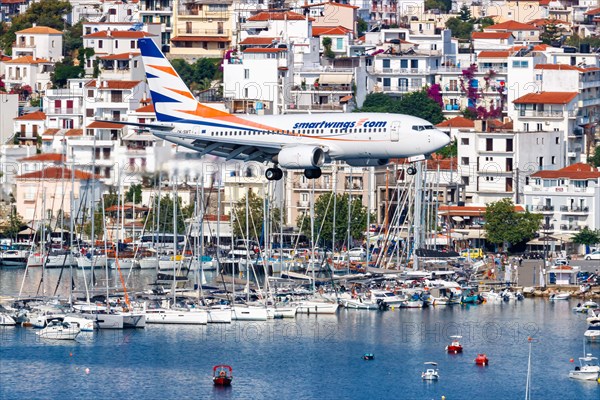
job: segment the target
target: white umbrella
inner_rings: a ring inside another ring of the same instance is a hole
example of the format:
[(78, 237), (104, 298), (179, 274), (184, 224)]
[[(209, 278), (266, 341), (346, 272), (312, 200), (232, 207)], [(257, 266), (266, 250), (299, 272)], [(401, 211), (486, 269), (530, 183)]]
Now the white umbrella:
[(544, 270), (540, 267), (540, 287), (546, 288), (545, 277)]

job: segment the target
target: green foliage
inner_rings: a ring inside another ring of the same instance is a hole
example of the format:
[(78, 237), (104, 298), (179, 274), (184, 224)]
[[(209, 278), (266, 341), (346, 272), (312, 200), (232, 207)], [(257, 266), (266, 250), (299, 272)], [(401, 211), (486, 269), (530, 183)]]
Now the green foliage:
[(590, 46), (596, 48), (600, 47), (600, 37), (593, 37), (591, 36), (583, 38), (574, 33), (565, 41), (565, 44), (571, 46), (578, 46), (581, 44), (590, 44)]
[(30, 106), (33, 107), (40, 107), (41, 103), (41, 98), (37, 97), (39, 98), (34, 98), (30, 99)]
[(437, 9), (445, 13), (452, 9), (452, 0), (426, 0), (425, 3), (425, 8), (426, 10), (430, 10)]
[(486, 208), (485, 217), (485, 229), (488, 241), (492, 243), (505, 245), (518, 243), (533, 238), (540, 226), (543, 216), (540, 214), (534, 214), (527, 212), (521, 213), (514, 211), (514, 205), (511, 199), (506, 198), (499, 201), (488, 204)]
[(595, 167), (600, 167), (600, 145), (595, 147), (594, 155), (590, 157), (589, 158), (588, 160), (589, 164)]
[(16, 241), (18, 232), (19, 232), (26, 227), (26, 225), (23, 219), (17, 212), (15, 206), (11, 206), (9, 217), (7, 223), (3, 228), (2, 232), (4, 236), (12, 238)]
[(471, 12), (469, 8), (466, 4), (463, 4), (459, 11), (459, 19), (464, 22), (467, 22), (471, 20), (472, 18)]
[(477, 113), (475, 109), (468, 107), (462, 110), (461, 111), (461, 112), (463, 116), (464, 117), (471, 120), (476, 120), (477, 118)]
[(540, 38), (542, 41), (542, 43), (550, 45), (552, 42), (560, 39), (564, 33), (564, 29), (560, 28), (556, 25), (552, 23), (548, 23), (542, 27), (542, 30), (540, 34)]
[(102, 217), (102, 212), (98, 210), (94, 212), (94, 234), (92, 238), (92, 222), (90, 218), (83, 226), (83, 231), (87, 237), (90, 237), (93, 241), (99, 238), (104, 230), (104, 221)]
[(362, 18), (358, 17), (357, 21), (357, 25), (358, 37), (360, 37), (364, 35), (364, 34), (368, 29), (368, 23), (364, 20)]
[[(249, 189), (248, 195), (249, 225), (249, 237), (246, 238), (246, 195), (236, 203), (230, 217), (233, 225), (233, 229), (235, 237), (258, 241), (260, 241), (263, 229), (264, 217), (264, 199)], [(280, 213), (280, 209), (270, 207), (270, 221), (269, 225), (272, 232), (279, 232)]]
[(481, 29), (485, 29), (487, 27), (495, 24), (495, 22), (492, 18), (488, 17), (482, 17), (484, 18), (480, 18), (478, 22), (480, 26)]
[(444, 159), (448, 158), (457, 157), (457, 143), (455, 139), (452, 143), (441, 149), (436, 152), (436, 154), (440, 155)]
[[(159, 203), (160, 213), (158, 213), (158, 209), (155, 207), (151, 208), (148, 221), (151, 226), (150, 231), (154, 232), (169, 233), (173, 233), (174, 228), (173, 223), (174, 203), (171, 195), (166, 195), (161, 198)], [(186, 207), (182, 207), (182, 199), (178, 195), (177, 202), (177, 233), (186, 233), (185, 220), (193, 216), (193, 205)], [(157, 226), (156, 221), (157, 215), (161, 216)]]
[(74, 58), (77, 51), (83, 48), (83, 31), (82, 26), (84, 22), (80, 21), (75, 24), (65, 29), (63, 37), (63, 47), (65, 55)]
[(172, 65), (186, 84), (191, 90), (203, 90), (209, 88), (213, 80), (218, 79), (219, 76), (218, 65), (217, 61), (213, 59), (203, 58), (197, 60), (192, 64), (182, 59), (176, 59), (172, 60)]
[(450, 17), (446, 22), (446, 28), (451, 30), (453, 37), (466, 40), (470, 40), (473, 29), (473, 22), (464, 21), (459, 18), (455, 17)]
[(54, 71), (51, 75), (51, 80), (55, 88), (62, 88), (66, 86), (68, 80), (71, 79), (81, 78), (84, 77), (85, 73), (84, 69), (81, 65), (77, 66), (73, 65), (73, 61), (71, 58), (65, 57), (62, 62), (56, 62)]
[(332, 39), (329, 37), (324, 37), (322, 40), (322, 45), (323, 43), (324, 50), (323, 54), (326, 58), (331, 59), (335, 58), (335, 54), (332, 50), (331, 48), (332, 44)]
[[(333, 229), (334, 225), (333, 216), (334, 202), (333, 198), (334, 194), (330, 192), (322, 195), (317, 198), (314, 205), (314, 227), (315, 235), (320, 234), (319, 238), (320, 242), (324, 242), (329, 248), (333, 239)], [(349, 194), (337, 194), (336, 202), (336, 219), (335, 223), (336, 241), (338, 245), (345, 242), (348, 236), (348, 218)], [(361, 199), (356, 196), (352, 198), (351, 208), (350, 234), (353, 240), (361, 239), (366, 229), (367, 217), (367, 209), (362, 204)], [(296, 222), (298, 227), (302, 233), (310, 237), (311, 230), (310, 223), (310, 216), (307, 214), (300, 214)], [(371, 220), (376, 220), (373, 215)]]
[(400, 100), (396, 100), (385, 94), (381, 93), (370, 93), (366, 98), (362, 108), (357, 112), (384, 112), (411, 115), (422, 118), (434, 124), (438, 124), (444, 120), (441, 107), (436, 101), (431, 99), (424, 90), (407, 93)]
[(63, 16), (71, 12), (72, 7), (69, 1), (44, 0), (30, 4), (29, 8), (22, 14), (18, 15), (12, 19), (10, 27), (3, 29), (4, 32), (0, 38), (0, 48), (4, 49), (7, 54), (12, 54), (12, 45), (16, 38), (15, 32), (32, 27), (35, 22), (39, 26), (45, 26), (63, 31), (65, 24)]
[(586, 226), (579, 232), (573, 236), (573, 242), (579, 244), (588, 246), (600, 243), (600, 230), (592, 230)]
[(142, 200), (142, 185), (140, 184), (133, 184), (126, 193), (125, 197), (125, 201), (128, 202), (134, 202), (135, 199), (135, 204), (140, 204)]

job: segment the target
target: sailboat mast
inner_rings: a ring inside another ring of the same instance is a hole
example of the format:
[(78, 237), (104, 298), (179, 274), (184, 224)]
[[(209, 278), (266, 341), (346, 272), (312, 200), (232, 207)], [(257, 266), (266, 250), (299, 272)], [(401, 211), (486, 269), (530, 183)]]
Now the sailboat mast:
[[(72, 147), (71, 156), (71, 179), (70, 202), (70, 237), (69, 256), (73, 257), (74, 228), (75, 219), (73, 214), (75, 209), (74, 204), (74, 180), (75, 176), (74, 161), (74, 151)], [(73, 263), (69, 262), (70, 277), (69, 288), (69, 304), (72, 305), (73, 276)], [(81, 188), (81, 185), (78, 186)]]
[(250, 256), (249, 221), (249, 199), (250, 189), (247, 189), (246, 194), (245, 205), (246, 211), (245, 209), (246, 225), (246, 269), (247, 285), (246, 289), (247, 295), (247, 302), (249, 302), (249, 294), (250, 290), (249, 283), (249, 274)]
[(173, 252), (174, 250), (173, 259), (173, 305), (177, 304), (176, 303), (176, 271), (177, 257), (178, 243), (177, 220), (177, 176), (175, 171), (174, 177), (173, 190), (173, 233), (174, 237), (173, 244)]

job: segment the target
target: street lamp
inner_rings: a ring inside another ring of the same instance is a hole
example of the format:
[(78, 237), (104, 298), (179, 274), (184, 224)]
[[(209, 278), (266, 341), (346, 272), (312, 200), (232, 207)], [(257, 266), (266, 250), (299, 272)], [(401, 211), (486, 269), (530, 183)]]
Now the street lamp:
[(545, 223), (543, 227), (544, 241), (544, 268), (548, 268), (548, 234), (550, 218), (551, 217), (547, 216), (545, 218)]

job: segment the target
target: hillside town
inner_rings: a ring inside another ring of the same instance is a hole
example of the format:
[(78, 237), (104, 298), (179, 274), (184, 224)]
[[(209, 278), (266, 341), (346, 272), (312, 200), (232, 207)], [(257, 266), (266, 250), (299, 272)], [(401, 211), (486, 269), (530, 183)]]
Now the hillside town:
[[(534, 236), (521, 241), (518, 252), (581, 256), (594, 252), (597, 243), (577, 244), (572, 239), (583, 231), (598, 235), (600, 222), (600, 3), (596, 0), (465, 1), (461, 0), (263, 0), (251, 1), (231, 0), (0, 0), (0, 231), (4, 232), (4, 244), (31, 243), (58, 237), (60, 241), (95, 240), (136, 242), (145, 234), (160, 229), (148, 224), (163, 196), (177, 196), (189, 213), (177, 231), (206, 237), (205, 243), (231, 244), (245, 232), (233, 225), (241, 202), (252, 196), (279, 210), (277, 226), (291, 236), (309, 232), (305, 220), (321, 195), (345, 195), (345, 202), (359, 201), (369, 218), (361, 230), (374, 237), (418, 220), (425, 226), (421, 246), (460, 252), (468, 247), (500, 251), (503, 245), (485, 240), (486, 207), (509, 199), (516, 212), (540, 214)], [(302, 115), (372, 112), (395, 112), (420, 116), (448, 134), (453, 143), (421, 163), (418, 185), (406, 159), (393, 159), (383, 166), (359, 167), (337, 162), (324, 166), (319, 179), (309, 179), (300, 171), (288, 170), (282, 182), (272, 183), (264, 179), (265, 164), (195, 151), (160, 138), (132, 124), (151, 124), (157, 120), (137, 40), (150, 38), (163, 52), (200, 102), (235, 115)], [(369, 247), (371, 238), (349, 233), (332, 239), (333, 248)], [(422, 201), (423, 216), (413, 217), (415, 192)], [(279, 237), (276, 228), (263, 230)]]

